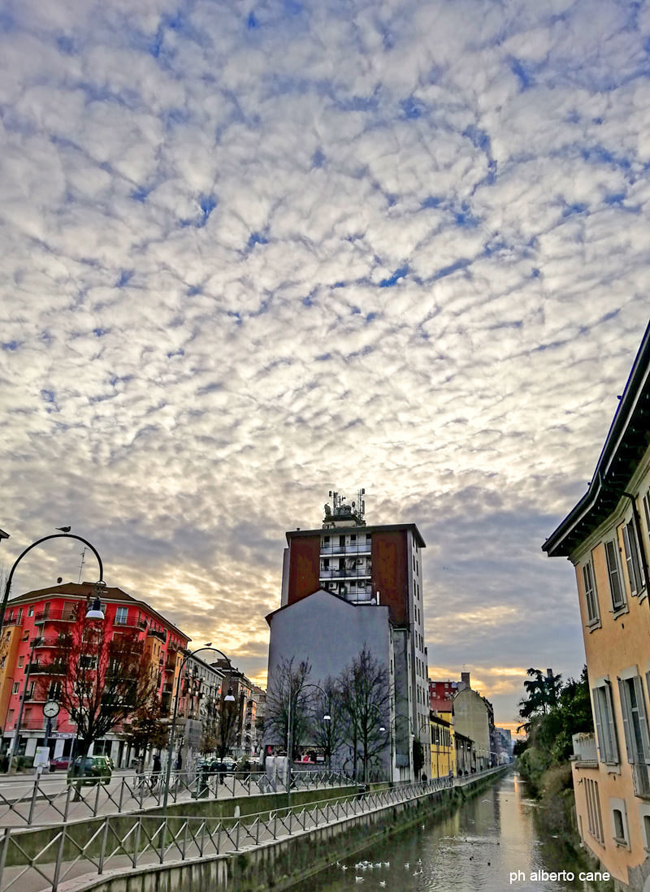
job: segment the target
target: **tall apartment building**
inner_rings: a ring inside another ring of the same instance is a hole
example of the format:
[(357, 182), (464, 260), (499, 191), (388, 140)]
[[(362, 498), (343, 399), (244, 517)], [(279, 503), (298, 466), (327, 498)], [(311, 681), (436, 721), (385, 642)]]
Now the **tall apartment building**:
[(412, 746), (416, 737), (429, 752), (429, 703), (427, 653), (425, 645), (422, 581), (422, 549), (426, 546), (416, 524), (366, 525), (364, 490), (359, 491), (357, 501), (350, 504), (336, 492), (330, 493), (332, 505), (326, 504), (321, 528), (288, 531), (283, 567), (281, 608), (267, 617), (271, 630), (269, 657), (269, 688), (276, 668), (282, 658), (310, 659), (314, 678), (335, 677), (366, 645), (389, 670), (392, 695), (390, 756), (386, 756), (394, 779), (412, 778)]
[(566, 556), (575, 568), (596, 736), (575, 735), (574, 742), (573, 780), (579, 831), (583, 841), (617, 881), (617, 886), (640, 892), (650, 887), (650, 730), (648, 724), (650, 681), (650, 605), (649, 592), (650, 534), (650, 330), (648, 326), (586, 493), (542, 546), (549, 556)]

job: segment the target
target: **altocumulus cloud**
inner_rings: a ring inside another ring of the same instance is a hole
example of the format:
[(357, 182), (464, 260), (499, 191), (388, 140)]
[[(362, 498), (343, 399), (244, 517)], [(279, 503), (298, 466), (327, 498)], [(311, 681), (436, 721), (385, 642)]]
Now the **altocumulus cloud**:
[[(250, 673), (261, 678), (265, 671), (266, 612), (278, 606), (283, 530), (317, 525), (325, 492), (366, 485), (370, 522), (417, 521), (428, 543), (425, 566), (430, 663), (457, 673), (464, 663), (482, 678), (503, 722), (513, 718), (517, 694), (493, 666), (519, 671), (531, 662), (577, 675), (583, 659), (571, 569), (541, 557), (539, 545), (585, 488), (646, 321), (649, 269), (650, 12), (644, 4), (558, 0), (534, 6), (525, 2), (271, 2), (5, 0), (0, 9), (0, 205), (2, 526), (12, 534), (4, 558), (64, 521), (100, 548), (110, 581), (149, 599), (200, 642), (213, 639)], [(79, 574), (79, 548), (54, 544), (22, 566), (16, 591)]]

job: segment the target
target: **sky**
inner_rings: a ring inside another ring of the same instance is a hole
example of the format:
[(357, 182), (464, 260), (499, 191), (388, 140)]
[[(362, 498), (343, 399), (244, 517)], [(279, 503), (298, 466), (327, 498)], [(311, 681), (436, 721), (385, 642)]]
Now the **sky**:
[[(567, 560), (546, 558), (540, 546), (585, 491), (648, 320), (650, 272), (650, 3), (625, 0), (400, 0), (221, 2), (207, 0), (0, 0), (0, 527), (12, 536), (0, 545), (5, 571), (26, 545), (68, 523), (102, 555), (106, 581), (148, 601), (201, 644), (211, 640), (254, 679), (264, 681), (269, 640), (265, 615), (279, 606), (284, 531), (319, 527), (330, 488), (353, 497), (365, 486), (367, 523), (416, 522), (424, 538), (424, 601), (430, 676), (457, 678), (464, 668), (494, 704), (498, 724), (513, 723), (529, 665), (576, 677), (585, 661), (573, 570)], [(80, 543), (55, 541), (31, 552), (15, 575), (13, 594), (80, 577)], [(81, 579), (97, 578), (91, 555), (87, 553)]]

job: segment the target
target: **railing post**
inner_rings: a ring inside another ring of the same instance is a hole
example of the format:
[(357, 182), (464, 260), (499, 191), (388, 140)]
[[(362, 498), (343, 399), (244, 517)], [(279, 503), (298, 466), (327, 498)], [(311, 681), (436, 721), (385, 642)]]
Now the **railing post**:
[(65, 826), (63, 826), (60, 832), (59, 843), (57, 847), (57, 854), (53, 879), (52, 882), (51, 892), (57, 892), (59, 877), (61, 868), (66, 832)]
[(239, 818), (236, 825), (235, 844), (235, 851), (239, 851), (240, 840), (241, 818)]
[(187, 839), (189, 820), (190, 819), (186, 818), (184, 828), (183, 845), (183, 849), (182, 860), (185, 860), (186, 857)]
[(70, 803), (72, 794), (72, 790), (73, 784), (68, 783), (67, 788), (66, 802), (65, 802), (63, 818), (63, 822), (67, 823), (68, 819)]
[(2, 886), (2, 879), (6, 858), (10, 836), (10, 828), (5, 828), (0, 846), (0, 889)]
[(102, 875), (103, 871), (104, 862), (108, 833), (110, 817), (105, 818), (104, 826), (102, 836), (102, 843), (99, 860), (98, 871), (98, 875)]
[(164, 855), (166, 835), (167, 825), (167, 817), (165, 814), (160, 830), (161, 837), (160, 842), (160, 846), (159, 863), (162, 865), (164, 862)]
[(120, 789), (118, 805), (118, 815), (122, 812), (124, 792), (124, 788), (126, 779), (127, 778), (123, 777), (120, 783)]
[(93, 816), (96, 817), (98, 812), (99, 796), (100, 790), (102, 786), (101, 782), (99, 781), (96, 786), (95, 803), (93, 809)]
[(38, 791), (39, 779), (38, 776), (35, 780), (32, 793), (27, 823), (28, 825), (32, 825), (33, 815)]
[(142, 816), (138, 816), (138, 821), (134, 838), (134, 847), (133, 866), (136, 867), (139, 852), (141, 832), (142, 822)]

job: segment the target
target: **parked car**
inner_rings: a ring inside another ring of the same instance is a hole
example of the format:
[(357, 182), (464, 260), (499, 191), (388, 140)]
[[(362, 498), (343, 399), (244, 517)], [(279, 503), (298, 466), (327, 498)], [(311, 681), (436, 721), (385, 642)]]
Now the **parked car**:
[(67, 756), (65, 757), (59, 757), (51, 759), (49, 764), (51, 772), (62, 769), (69, 770), (71, 763), (71, 757)]
[(68, 769), (67, 780), (69, 783), (78, 779), (81, 784), (96, 784), (98, 783), (107, 784), (111, 781), (112, 773), (111, 760), (106, 756), (87, 756), (85, 759), (84, 768), (82, 774), (82, 760), (80, 756), (76, 758), (73, 765)]

